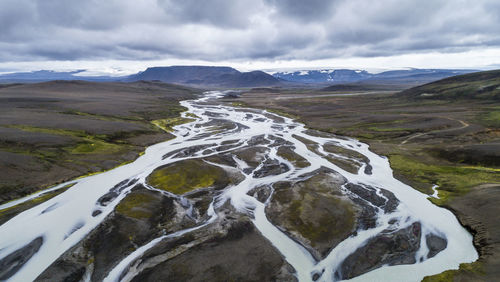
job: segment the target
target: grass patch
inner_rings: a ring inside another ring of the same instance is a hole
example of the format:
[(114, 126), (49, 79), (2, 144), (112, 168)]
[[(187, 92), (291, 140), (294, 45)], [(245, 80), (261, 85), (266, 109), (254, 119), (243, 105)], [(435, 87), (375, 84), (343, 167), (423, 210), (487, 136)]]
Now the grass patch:
[[(96, 135), (90, 135), (82, 130), (69, 130), (63, 129), (43, 128), (24, 125), (10, 125), (9, 127), (18, 129), (29, 132), (45, 133), (45, 134), (69, 136), (74, 137), (80, 141), (76, 146), (67, 147), (63, 150), (72, 154), (112, 154), (129, 148), (124, 148), (123, 146), (105, 141), (110, 137), (104, 134)], [(37, 151), (27, 151), (28, 155), (33, 155), (44, 159), (57, 157), (57, 153), (52, 151), (35, 150)]]
[(77, 137), (83, 137), (87, 136), (86, 132), (82, 130), (71, 130), (55, 128), (45, 128), (32, 126), (24, 125), (3, 125), (4, 127), (13, 128), (19, 129), (28, 132), (33, 132), (49, 134), (56, 135), (70, 136)]
[(125, 149), (123, 145), (119, 145), (102, 141), (97, 139), (85, 138), (85, 142), (79, 144), (73, 147), (67, 148), (67, 151), (73, 154), (109, 154), (116, 153)]
[(480, 169), (477, 167), (455, 166), (447, 165), (431, 165), (419, 162), (411, 158), (400, 155), (389, 155), (391, 167), (396, 171), (401, 174), (409, 180), (430, 185), (435, 184), (439, 185), (439, 195), (440, 199), (431, 199), (435, 204), (444, 205), (450, 198), (467, 193), (469, 189), (475, 186), (486, 183), (500, 183), (500, 175), (496, 170)]
[(157, 188), (177, 194), (182, 194), (196, 189), (208, 187), (225, 187), (229, 182), (229, 178), (223, 169), (206, 163), (200, 160), (183, 160), (157, 169), (151, 174), (147, 178), (148, 183)]
[(61, 112), (62, 114), (73, 115), (83, 116), (105, 121), (141, 121), (144, 119), (143, 118), (135, 116), (123, 116), (103, 115), (95, 114), (73, 110), (68, 110)]
[(196, 115), (192, 113), (188, 112), (187, 111), (186, 116), (194, 119), (199, 119), (201, 118)]
[(151, 121), (152, 124), (165, 131), (166, 132), (173, 132), (173, 127), (182, 124), (194, 121), (195, 120), (191, 118), (175, 117), (176, 118), (159, 119)]
[(500, 111), (498, 111), (494, 110), (486, 113), (479, 116), (479, 121), (486, 126), (491, 127), (500, 128)]

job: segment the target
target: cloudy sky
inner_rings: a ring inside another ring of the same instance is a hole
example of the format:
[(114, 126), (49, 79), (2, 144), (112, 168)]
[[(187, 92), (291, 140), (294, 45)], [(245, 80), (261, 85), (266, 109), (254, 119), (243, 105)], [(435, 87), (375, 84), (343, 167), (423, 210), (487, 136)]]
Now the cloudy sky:
[(84, 68), (96, 73), (106, 72), (118, 74), (134, 72), (149, 66), (183, 64), (231, 65), (242, 70), (282, 68), (343, 67), (373, 69), (412, 67), (447, 68), (500, 68), (500, 0), (474, 0), (334, 0), (328, 1), (312, 0), (125, 0), (0, 0), (0, 72), (45, 69), (67, 70)]

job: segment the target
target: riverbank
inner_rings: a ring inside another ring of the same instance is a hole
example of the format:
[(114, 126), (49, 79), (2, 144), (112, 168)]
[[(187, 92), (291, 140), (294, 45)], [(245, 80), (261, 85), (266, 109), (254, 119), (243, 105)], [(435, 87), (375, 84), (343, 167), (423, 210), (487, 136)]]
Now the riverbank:
[(78, 177), (108, 170), (136, 159), (147, 146), (173, 138), (168, 131), (171, 126), (178, 124), (180, 113), (185, 110), (178, 102), (182, 100), (195, 98), (201, 91), (185, 87), (155, 82), (117, 83), (98, 83), (79, 81), (53, 81), (44, 83), (3, 85), (0, 89), (0, 153), (0, 168), (2, 175), (0, 182), (0, 204), (25, 196), (53, 185)]
[(427, 194), (433, 194), (432, 185), (439, 184), (438, 193), (440, 199), (430, 199), (435, 203), (453, 211), (463, 225), (467, 227), (474, 235), (476, 247), (481, 257), (476, 263), (463, 265), (460, 271), (448, 271), (440, 275), (428, 278), (428, 282), (442, 279), (471, 279), (489, 281), (498, 276), (499, 262), (497, 255), (500, 251), (498, 242), (500, 226), (498, 216), (500, 209), (491, 201), (500, 195), (500, 177), (498, 172), (499, 164), (495, 161), (500, 137), (500, 131), (496, 124), (489, 119), (491, 112), (496, 110), (495, 104), (482, 101), (442, 101), (436, 100), (416, 102), (389, 94), (381, 94), (334, 96), (330, 95), (318, 97), (318, 93), (312, 93), (309, 97), (286, 99), (291, 96), (289, 91), (282, 94), (276, 91), (267, 93), (260, 91), (244, 93), (240, 99), (226, 99), (227, 103), (273, 110), (296, 118), (311, 128), (346, 136), (351, 136), (370, 144), (371, 149), (380, 154), (388, 156), (395, 175), (398, 179)]

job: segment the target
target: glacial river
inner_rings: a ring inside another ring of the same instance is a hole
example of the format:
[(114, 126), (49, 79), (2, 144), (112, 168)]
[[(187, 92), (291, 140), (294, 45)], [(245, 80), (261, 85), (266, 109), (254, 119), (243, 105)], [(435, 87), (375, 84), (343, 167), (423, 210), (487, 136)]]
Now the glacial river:
[[(252, 221), (261, 234), (269, 240), (295, 270), (295, 274), (299, 281), (312, 281), (314, 273), (321, 273), (318, 281), (335, 281), (335, 275), (345, 258), (364, 245), (372, 238), (385, 230), (398, 230), (406, 228), (419, 221), (421, 225), (421, 240), (414, 264), (386, 265), (356, 277), (351, 281), (419, 281), (425, 276), (439, 273), (449, 269), (457, 269), (460, 263), (473, 262), (479, 257), (472, 243), (472, 237), (460, 224), (450, 211), (433, 205), (425, 195), (395, 179), (387, 159), (370, 151), (368, 145), (350, 138), (324, 137), (308, 134), (303, 124), (295, 122), (291, 119), (263, 111), (237, 108), (218, 104), (215, 99), (222, 97), (224, 93), (213, 90), (200, 99), (180, 102), (189, 110), (182, 115), (189, 113), (198, 117), (195, 121), (175, 127), (175, 139), (148, 147), (143, 155), (133, 162), (103, 173), (67, 182), (50, 189), (56, 190), (72, 183), (72, 187), (53, 198), (18, 215), (0, 226), (0, 262), (8, 258), (29, 244), (36, 245), (37, 251), (17, 264), (4, 266), (12, 268), (8, 281), (32, 281), (69, 249), (83, 239), (112, 213), (116, 205), (139, 183), (146, 185), (146, 178), (155, 168), (184, 159), (198, 158), (228, 152), (245, 147), (252, 138), (259, 136), (269, 140), (280, 138), (293, 143), (294, 151), (309, 162), (310, 166), (299, 168), (277, 154), (276, 148), (270, 146), (266, 152), (266, 159), (279, 161), (289, 169), (281, 174), (258, 177), (248, 171), (248, 165), (242, 160), (235, 158), (238, 166), (222, 168), (241, 171), (245, 178), (236, 185), (227, 187), (217, 196), (209, 207), (207, 220), (194, 227), (152, 239), (149, 243), (139, 247), (109, 270), (106, 281), (129, 281), (140, 271), (133, 265), (142, 254), (165, 238), (178, 237), (211, 224), (217, 219), (217, 209), (228, 200), (238, 212), (252, 215)], [(388, 213), (377, 207), (375, 227), (358, 231), (340, 243), (322, 260), (316, 260), (305, 247), (289, 237), (267, 219), (265, 210), (266, 204), (247, 194), (252, 188), (285, 180), (316, 171), (322, 167), (331, 169), (339, 173), (350, 183), (367, 187), (374, 187), (382, 198), (381, 188), (391, 192), (400, 201), (396, 209)], [(365, 156), (369, 161), (363, 164), (357, 173), (348, 172), (327, 160), (326, 156), (344, 158), (345, 156), (332, 155), (323, 149), (324, 144), (331, 144), (355, 151)], [(428, 234), (436, 234), (447, 240), (446, 248), (433, 257), (428, 258), (429, 251), (425, 239)], [(201, 145), (205, 149), (211, 149), (211, 153), (195, 152), (189, 155), (162, 157), (171, 152)], [(239, 125), (231, 129), (213, 132), (211, 123), (215, 118)], [(112, 190), (115, 195), (105, 206), (99, 200)], [(0, 210), (38, 196), (32, 196), (0, 206)], [(314, 151), (303, 143), (305, 138), (318, 144)], [(222, 142), (231, 140), (239, 140), (232, 146), (222, 147)], [(369, 164), (371, 171), (365, 169)]]

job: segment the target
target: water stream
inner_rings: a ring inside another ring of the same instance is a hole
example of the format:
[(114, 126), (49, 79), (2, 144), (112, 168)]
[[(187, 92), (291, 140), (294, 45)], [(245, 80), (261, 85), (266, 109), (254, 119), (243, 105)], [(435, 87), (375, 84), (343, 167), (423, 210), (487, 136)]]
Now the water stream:
[[(352, 279), (354, 281), (419, 281), (425, 276), (439, 273), (449, 269), (457, 269), (459, 264), (477, 260), (477, 253), (472, 244), (472, 237), (460, 224), (450, 211), (433, 205), (428, 199), (428, 195), (423, 194), (394, 178), (388, 160), (370, 151), (368, 145), (350, 138), (322, 137), (308, 134), (303, 125), (288, 118), (258, 110), (243, 109), (217, 104), (216, 99), (224, 95), (220, 91), (207, 92), (204, 97), (197, 100), (180, 102), (189, 110), (182, 115), (189, 113), (199, 117), (193, 122), (175, 127), (175, 139), (148, 147), (145, 153), (134, 162), (103, 173), (61, 184), (53, 189), (75, 182), (71, 188), (53, 198), (18, 215), (0, 226), (0, 261), (38, 238), (42, 238), (43, 242), (36, 252), (10, 277), (9, 281), (32, 281), (63, 254), (80, 241), (110, 215), (118, 203), (139, 183), (146, 185), (146, 178), (155, 168), (184, 159), (198, 158), (231, 151), (248, 146), (253, 137), (260, 136), (267, 140), (283, 139), (294, 144), (295, 152), (312, 164), (304, 168), (295, 167), (291, 162), (278, 156), (276, 147), (269, 147), (265, 159), (278, 161), (289, 168), (285, 173), (260, 177), (248, 172), (248, 164), (235, 157), (237, 167), (226, 167), (244, 172), (244, 180), (233, 186), (226, 187), (210, 205), (207, 220), (194, 227), (153, 239), (130, 254), (109, 271), (106, 281), (131, 280), (136, 273), (131, 266), (146, 251), (165, 238), (178, 237), (213, 223), (217, 217), (216, 209), (228, 200), (237, 211), (251, 215), (254, 225), (272, 244), (295, 270), (298, 281), (312, 281), (314, 273), (321, 273), (319, 281), (333, 281), (343, 260), (380, 232), (389, 228), (403, 229), (418, 221), (421, 225), (421, 244), (414, 264), (383, 266)], [(289, 237), (268, 220), (265, 209), (266, 204), (247, 194), (252, 188), (294, 178), (315, 171), (322, 167), (337, 171), (351, 184), (374, 187), (379, 195), (382, 188), (391, 192), (399, 201), (397, 208), (388, 214), (378, 208), (376, 226), (356, 233), (340, 243), (322, 260), (318, 261), (304, 246)], [(324, 158), (329, 154), (322, 147), (326, 144), (331, 144), (359, 152), (370, 161), (362, 165), (357, 173), (348, 172)], [(428, 249), (425, 240), (427, 234), (437, 234), (447, 240), (447, 247), (432, 258), (427, 258)], [(170, 152), (201, 145), (212, 149), (212, 153), (204, 154), (200, 151), (183, 157), (162, 157)], [(237, 124), (233, 129), (214, 131), (213, 125), (206, 125), (215, 119)], [(302, 137), (318, 144), (315, 151), (304, 143)], [(231, 140), (238, 140), (234, 146), (222, 147), (222, 142)], [(371, 165), (371, 174), (363, 169)], [(109, 196), (109, 201), (102, 201), (102, 196)], [(20, 203), (31, 198), (19, 199), (15, 204)]]

